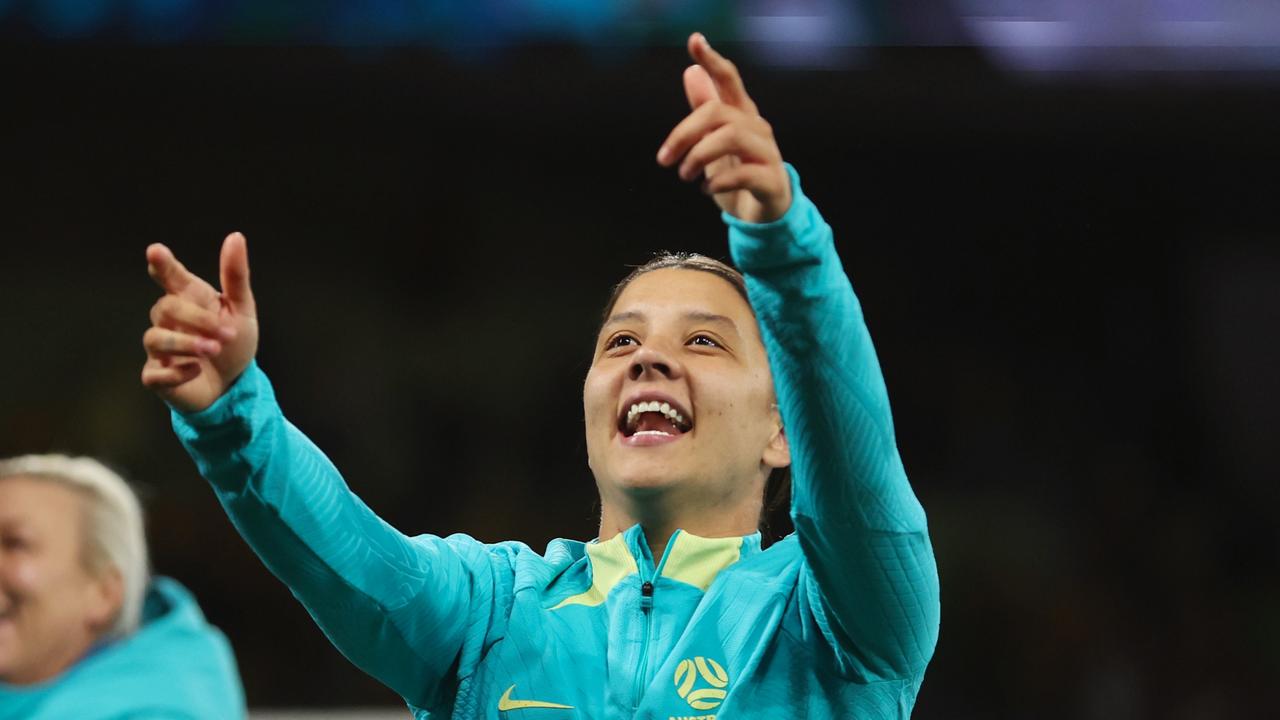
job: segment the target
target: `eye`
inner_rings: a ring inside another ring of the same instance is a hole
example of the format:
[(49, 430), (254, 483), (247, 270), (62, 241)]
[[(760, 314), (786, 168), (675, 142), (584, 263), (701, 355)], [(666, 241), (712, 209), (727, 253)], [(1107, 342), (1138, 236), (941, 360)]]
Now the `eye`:
[(720, 348), (721, 344), (711, 337), (705, 334), (700, 334), (692, 337), (688, 342), (688, 344), (716, 348)]
[(634, 336), (627, 334), (618, 334), (609, 339), (605, 345), (605, 349), (610, 350), (626, 346), (639, 344), (638, 340)]

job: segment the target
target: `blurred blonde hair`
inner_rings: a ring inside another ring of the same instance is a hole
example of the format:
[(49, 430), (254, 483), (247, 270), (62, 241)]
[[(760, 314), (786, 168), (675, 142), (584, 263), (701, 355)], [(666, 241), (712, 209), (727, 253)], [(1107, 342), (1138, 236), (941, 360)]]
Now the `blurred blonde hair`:
[(19, 476), (59, 483), (85, 496), (83, 561), (87, 570), (96, 577), (112, 568), (120, 573), (123, 583), (123, 602), (117, 617), (104, 635), (104, 639), (126, 637), (140, 626), (143, 600), (149, 580), (149, 568), (141, 508), (137, 497), (122, 477), (95, 459), (55, 454), (21, 456), (0, 461), (0, 480)]

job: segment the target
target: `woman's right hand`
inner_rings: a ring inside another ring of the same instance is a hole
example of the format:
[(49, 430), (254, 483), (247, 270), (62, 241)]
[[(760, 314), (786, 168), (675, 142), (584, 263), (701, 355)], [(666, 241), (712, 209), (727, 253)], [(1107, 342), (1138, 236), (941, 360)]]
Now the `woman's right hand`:
[(151, 244), (146, 251), (149, 274), (166, 293), (152, 307), (150, 315), (152, 326), (144, 333), (143, 344), (148, 357), (141, 374), (142, 382), (173, 407), (183, 412), (196, 412), (211, 406), (244, 371), (256, 354), (259, 333), (255, 305), (250, 286), (246, 240), (241, 233), (232, 233), (225, 239), (220, 256), (221, 292), (186, 269), (165, 245)]

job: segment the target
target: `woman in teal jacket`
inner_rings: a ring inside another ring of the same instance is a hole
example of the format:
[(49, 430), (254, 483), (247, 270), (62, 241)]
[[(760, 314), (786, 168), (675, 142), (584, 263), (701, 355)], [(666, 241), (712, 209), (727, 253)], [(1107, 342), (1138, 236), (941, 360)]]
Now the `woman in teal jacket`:
[(55, 455), (31, 455), (0, 461), (0, 720), (231, 720), (244, 717), (244, 700), (233, 657), (224, 636), (206, 622), (190, 593), (171, 578), (149, 578), (141, 513), (135, 495), (118, 475), (95, 460)]
[[(266, 376), (254, 361), (258, 332), (244, 237), (233, 233), (222, 246), (221, 292), (187, 272), (164, 245), (147, 248), (149, 271), (166, 292), (153, 309), (142, 379), (171, 405), (175, 430), (244, 537), (349, 659), (402, 695), (419, 718), (797, 718), (908, 717), (937, 639), (939, 611), (937, 575), (922, 508), (911, 491), (897, 450), (885, 387), (860, 308), (835, 252), (830, 229), (801, 190), (733, 66), (695, 33), (684, 83), (692, 111), (663, 142), (656, 158), (688, 181), (701, 178), (728, 226), (730, 253), (743, 274), (707, 258), (671, 255), (640, 269), (620, 285), (607, 310), (583, 389), (587, 449), (603, 507), (599, 535), (593, 542), (554, 540), (541, 555), (518, 542), (484, 544), (464, 535), (406, 537), (382, 521), (354, 495), (324, 455), (282, 415)], [(756, 531), (766, 479), (785, 466), (792, 468), (794, 534), (763, 551)]]

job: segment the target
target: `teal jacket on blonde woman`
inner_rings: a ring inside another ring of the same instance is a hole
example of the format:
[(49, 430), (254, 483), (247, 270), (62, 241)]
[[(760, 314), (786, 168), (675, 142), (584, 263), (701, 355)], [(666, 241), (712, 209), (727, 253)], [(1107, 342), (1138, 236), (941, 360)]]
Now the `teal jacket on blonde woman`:
[(245, 717), (245, 701), (233, 653), (224, 635), (207, 623), (190, 592), (171, 578), (154, 577), (147, 595), (140, 630), (126, 638), (101, 644), (63, 674), (34, 685), (13, 685), (0, 682), (0, 720), (237, 720)]

